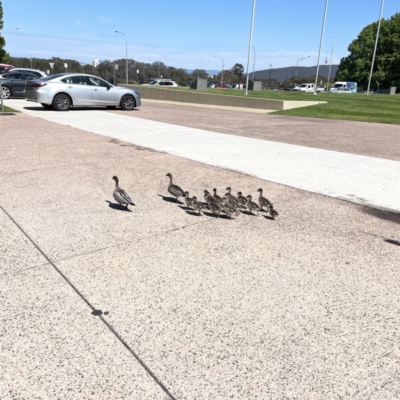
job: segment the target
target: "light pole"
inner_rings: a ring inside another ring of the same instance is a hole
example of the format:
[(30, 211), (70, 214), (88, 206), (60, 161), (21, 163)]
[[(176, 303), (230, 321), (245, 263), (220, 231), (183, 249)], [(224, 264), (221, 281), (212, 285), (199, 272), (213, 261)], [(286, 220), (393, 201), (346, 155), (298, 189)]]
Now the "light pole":
[(326, 17), (328, 5), (328, 0), (326, 0), (325, 4), (324, 15), (321, 33), (320, 43), (318, 57), (317, 64), (317, 68), (315, 81), (314, 90), (313, 94), (316, 95), (317, 93), (317, 84), (319, 69), (320, 59), (320, 55), (323, 39), (324, 32), (325, 26)]
[(247, 69), (246, 76), (246, 88), (245, 95), (248, 95), (248, 91), (249, 71), (249, 66), (251, 53), (252, 43), (252, 39), (254, 22), (254, 18), (255, 10), (256, 0), (253, 0), (252, 11), (251, 25), (250, 29), (250, 33), (248, 49)]
[(222, 85), (224, 81), (223, 76), (224, 61), (223, 59), (214, 55), (214, 57), (219, 59), (222, 60)]
[(378, 42), (380, 27), (382, 16), (383, 9), (384, 5), (384, 0), (382, 0), (381, 5), (379, 20), (377, 32), (374, 49), (372, 62), (371, 67), (368, 84), (367, 92), (366, 94), (368, 95), (370, 90), (370, 86), (372, 75), (374, 64), (377, 46)]
[(117, 33), (124, 35), (126, 40), (126, 84), (128, 84), (128, 54), (127, 39), (127, 35), (124, 33), (117, 31), (114, 32)]
[[(255, 79), (254, 76), (255, 72), (254, 71), (255, 71), (255, 67), (256, 53), (256, 48), (252, 46), (252, 49), (254, 49), (254, 55), (253, 68), (253, 84)], [(244, 45), (247, 47), (248, 47), (248, 45)]]
[(330, 65), (328, 74), (327, 87), (326, 92), (329, 92), (329, 82), (331, 70), (332, 60), (333, 52), (334, 48), (335, 36), (333, 39), (331, 55), (330, 60)]
[(272, 73), (272, 64), (269, 64), (270, 68), (270, 77), (269, 84), (271, 90)]
[(295, 84), (297, 80), (297, 72), (299, 60), (300, 61), (311, 57), (309, 56), (302, 58), (297, 60), (296, 70), (295, 77)]

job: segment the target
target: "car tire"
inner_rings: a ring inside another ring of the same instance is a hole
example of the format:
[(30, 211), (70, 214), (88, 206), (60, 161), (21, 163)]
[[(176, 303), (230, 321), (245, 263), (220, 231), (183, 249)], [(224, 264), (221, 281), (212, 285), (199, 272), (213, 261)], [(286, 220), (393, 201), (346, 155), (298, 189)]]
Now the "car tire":
[(120, 105), (121, 109), (126, 110), (132, 110), (135, 108), (136, 104), (134, 97), (130, 95), (124, 95), (121, 100)]
[(2, 93), (3, 99), (8, 99), (10, 98), (12, 94), (11, 89), (6, 86), (2, 86)]
[(59, 94), (55, 96), (53, 100), (53, 106), (54, 110), (59, 111), (68, 111), (71, 107), (71, 99), (68, 95), (64, 94)]
[(51, 109), (54, 107), (52, 106), (54, 105), (50, 104), (41, 103), (42, 106), (46, 109)]

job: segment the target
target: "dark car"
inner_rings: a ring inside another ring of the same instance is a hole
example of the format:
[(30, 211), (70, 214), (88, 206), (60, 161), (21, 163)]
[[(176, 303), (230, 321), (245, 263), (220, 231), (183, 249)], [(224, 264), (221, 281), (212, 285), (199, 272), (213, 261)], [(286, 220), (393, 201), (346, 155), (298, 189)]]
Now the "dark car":
[(12, 96), (17, 97), (24, 97), (24, 92), (26, 83), (28, 80), (32, 80), (39, 79), (34, 74), (28, 73), (19, 72), (15, 72), (14, 73), (12, 69), (10, 72), (2, 74), (1, 79), (0, 77), (2, 87), (3, 97), (4, 99), (8, 99)]

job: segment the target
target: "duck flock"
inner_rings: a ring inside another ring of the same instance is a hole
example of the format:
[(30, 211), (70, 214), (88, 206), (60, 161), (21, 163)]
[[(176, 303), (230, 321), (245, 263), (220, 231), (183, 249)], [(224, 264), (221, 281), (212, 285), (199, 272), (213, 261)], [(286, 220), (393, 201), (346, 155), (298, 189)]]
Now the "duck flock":
[[(252, 195), (243, 196), (242, 192), (238, 192), (236, 197), (231, 192), (231, 188), (227, 186), (225, 195), (221, 198), (217, 193), (217, 189), (212, 189), (213, 195), (207, 190), (202, 191), (205, 202), (198, 201), (197, 196), (189, 197), (189, 192), (185, 191), (179, 186), (173, 183), (173, 178), (171, 173), (165, 174), (170, 179), (167, 191), (179, 202), (179, 197), (183, 197), (187, 207), (192, 209), (202, 215), (203, 210), (207, 209), (211, 211), (214, 215), (219, 217), (223, 213), (230, 218), (238, 216), (241, 210), (246, 209), (252, 214), (256, 211), (258, 216), (260, 211), (266, 211), (272, 219), (279, 215), (269, 200), (263, 196), (263, 191), (260, 187), (257, 191), (259, 191), (258, 204), (252, 200)], [(129, 195), (124, 190), (119, 187), (119, 181), (117, 176), (112, 177), (116, 184), (113, 194), (114, 199), (121, 205), (125, 205), (127, 209), (129, 205), (135, 205)]]

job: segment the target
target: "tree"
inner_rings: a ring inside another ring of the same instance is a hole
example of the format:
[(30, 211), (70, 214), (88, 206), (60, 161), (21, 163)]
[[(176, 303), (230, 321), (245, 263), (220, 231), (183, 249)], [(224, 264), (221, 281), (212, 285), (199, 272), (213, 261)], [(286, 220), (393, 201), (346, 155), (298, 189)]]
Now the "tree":
[[(382, 19), (373, 72), (371, 82), (372, 87), (380, 86), (383, 87), (396, 86), (400, 88), (400, 13), (397, 13), (388, 20)], [(378, 22), (374, 22), (364, 28), (355, 40), (349, 45), (348, 50), (351, 53), (346, 57), (342, 58), (335, 79), (336, 80), (352, 81), (357, 82), (359, 87), (367, 88), (377, 32)]]
[(232, 67), (231, 72), (238, 77), (240, 81), (242, 80), (243, 72), (244, 72), (244, 68), (242, 64), (237, 63)]
[[(10, 63), (10, 57), (8, 53), (6, 52), (4, 48), (6, 44), (4, 37), (0, 35), (0, 63)], [(3, 14), (2, 1), (0, 0), (0, 32), (3, 28)]]
[(193, 79), (199, 78), (203, 79), (207, 79), (209, 75), (208, 74), (204, 69), (195, 69), (194, 71), (193, 69), (192, 76), (195, 78)]

